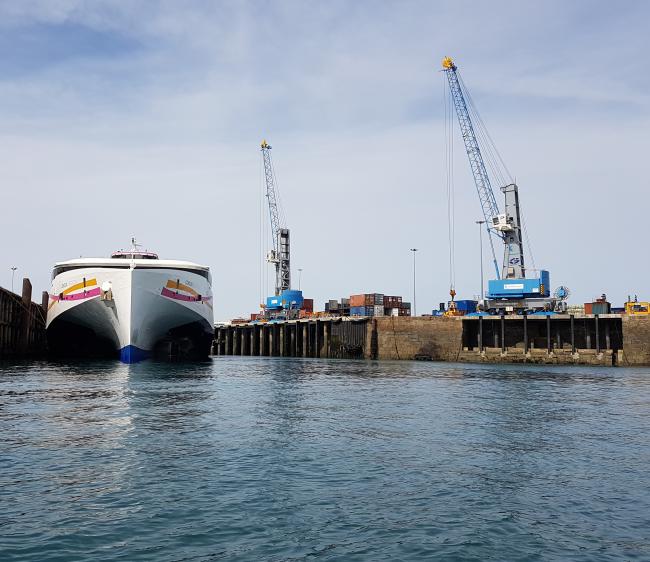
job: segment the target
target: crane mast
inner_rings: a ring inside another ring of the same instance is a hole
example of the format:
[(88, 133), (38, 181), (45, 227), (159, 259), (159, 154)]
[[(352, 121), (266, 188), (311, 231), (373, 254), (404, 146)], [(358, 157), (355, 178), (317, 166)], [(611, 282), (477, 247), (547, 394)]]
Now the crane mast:
[(515, 183), (500, 188), (505, 197), (505, 212), (501, 213), (494, 194), (470, 115), (456, 67), (451, 58), (447, 57), (443, 60), (443, 70), (446, 74), (458, 121), (488, 232), (496, 235), (504, 242), (504, 255), (502, 268), (500, 273), (495, 259), (495, 268), (498, 276), (504, 279), (516, 279), (525, 278), (525, 268), (521, 230), (518, 189)]
[(290, 269), (290, 234), (288, 229), (281, 226), (275, 179), (270, 152), (272, 148), (264, 139), (261, 144), (261, 149), (263, 160), (266, 190), (266, 196), (268, 203), (273, 245), (273, 249), (268, 252), (267, 261), (274, 264), (276, 273), (275, 286), (275, 295), (280, 296), (282, 292), (291, 288)]

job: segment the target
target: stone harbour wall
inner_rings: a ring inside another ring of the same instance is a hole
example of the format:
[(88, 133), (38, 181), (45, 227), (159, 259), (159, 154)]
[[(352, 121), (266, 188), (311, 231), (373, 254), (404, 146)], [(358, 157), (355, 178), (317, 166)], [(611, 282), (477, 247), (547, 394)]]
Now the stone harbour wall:
[(368, 338), (365, 346), (366, 358), (384, 360), (411, 360), (415, 359), (439, 361), (457, 361), (462, 348), (462, 318), (446, 317), (391, 317), (375, 317), (370, 321), (366, 336)]

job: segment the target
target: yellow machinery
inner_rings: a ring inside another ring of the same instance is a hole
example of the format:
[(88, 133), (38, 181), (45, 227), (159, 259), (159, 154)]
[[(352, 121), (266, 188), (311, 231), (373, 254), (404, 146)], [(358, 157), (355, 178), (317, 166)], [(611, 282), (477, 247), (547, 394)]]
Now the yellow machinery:
[(451, 301), (449, 302), (447, 311), (444, 312), (444, 316), (463, 316), (464, 314), (463, 312), (459, 311), (454, 300), (456, 295), (456, 291), (452, 288), (450, 291)]
[(645, 316), (650, 315), (650, 303), (643, 301), (636, 301), (638, 300), (630, 301), (628, 297), (628, 302), (625, 303), (625, 314), (629, 315), (640, 316)]

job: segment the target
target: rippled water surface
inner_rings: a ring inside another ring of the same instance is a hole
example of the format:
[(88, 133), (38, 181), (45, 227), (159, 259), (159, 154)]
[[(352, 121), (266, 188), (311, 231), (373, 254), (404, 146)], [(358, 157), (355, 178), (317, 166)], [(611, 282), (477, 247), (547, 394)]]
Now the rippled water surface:
[(474, 366), (419, 362), (385, 363), (288, 359), (218, 358), (200, 365), (92, 363), (76, 364), (0, 364), (0, 560), (417, 560), (650, 560), (650, 370), (519, 366)]

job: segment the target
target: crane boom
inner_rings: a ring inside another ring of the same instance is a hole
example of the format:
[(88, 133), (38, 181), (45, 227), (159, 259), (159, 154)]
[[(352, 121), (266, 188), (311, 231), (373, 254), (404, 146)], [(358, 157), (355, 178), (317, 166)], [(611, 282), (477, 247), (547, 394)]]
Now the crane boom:
[(270, 151), (272, 147), (264, 140), (261, 144), (261, 149), (263, 160), (266, 189), (266, 196), (268, 201), (270, 222), (273, 242), (273, 249), (267, 254), (267, 261), (274, 264), (276, 270), (275, 295), (279, 296), (283, 291), (291, 289), (290, 268), (290, 236), (289, 229), (281, 227), (277, 193)]
[[(525, 278), (525, 270), (518, 193), (518, 188), (514, 183), (500, 188), (505, 196), (505, 214), (500, 212), (490, 181), (462, 88), (457, 72), (457, 67), (449, 56), (442, 61), (443, 70), (446, 74), (461, 132), (488, 232), (496, 235), (503, 240), (505, 248), (501, 277), (505, 279)], [(500, 272), (495, 260), (495, 268), (499, 277)]]
[(443, 67), (446, 73), (459, 124), (479, 198), (484, 217), (487, 224), (491, 224), (492, 218), (500, 214), (499, 210), (477, 139), (456, 71), (456, 67), (451, 59), (448, 57), (443, 60)]

